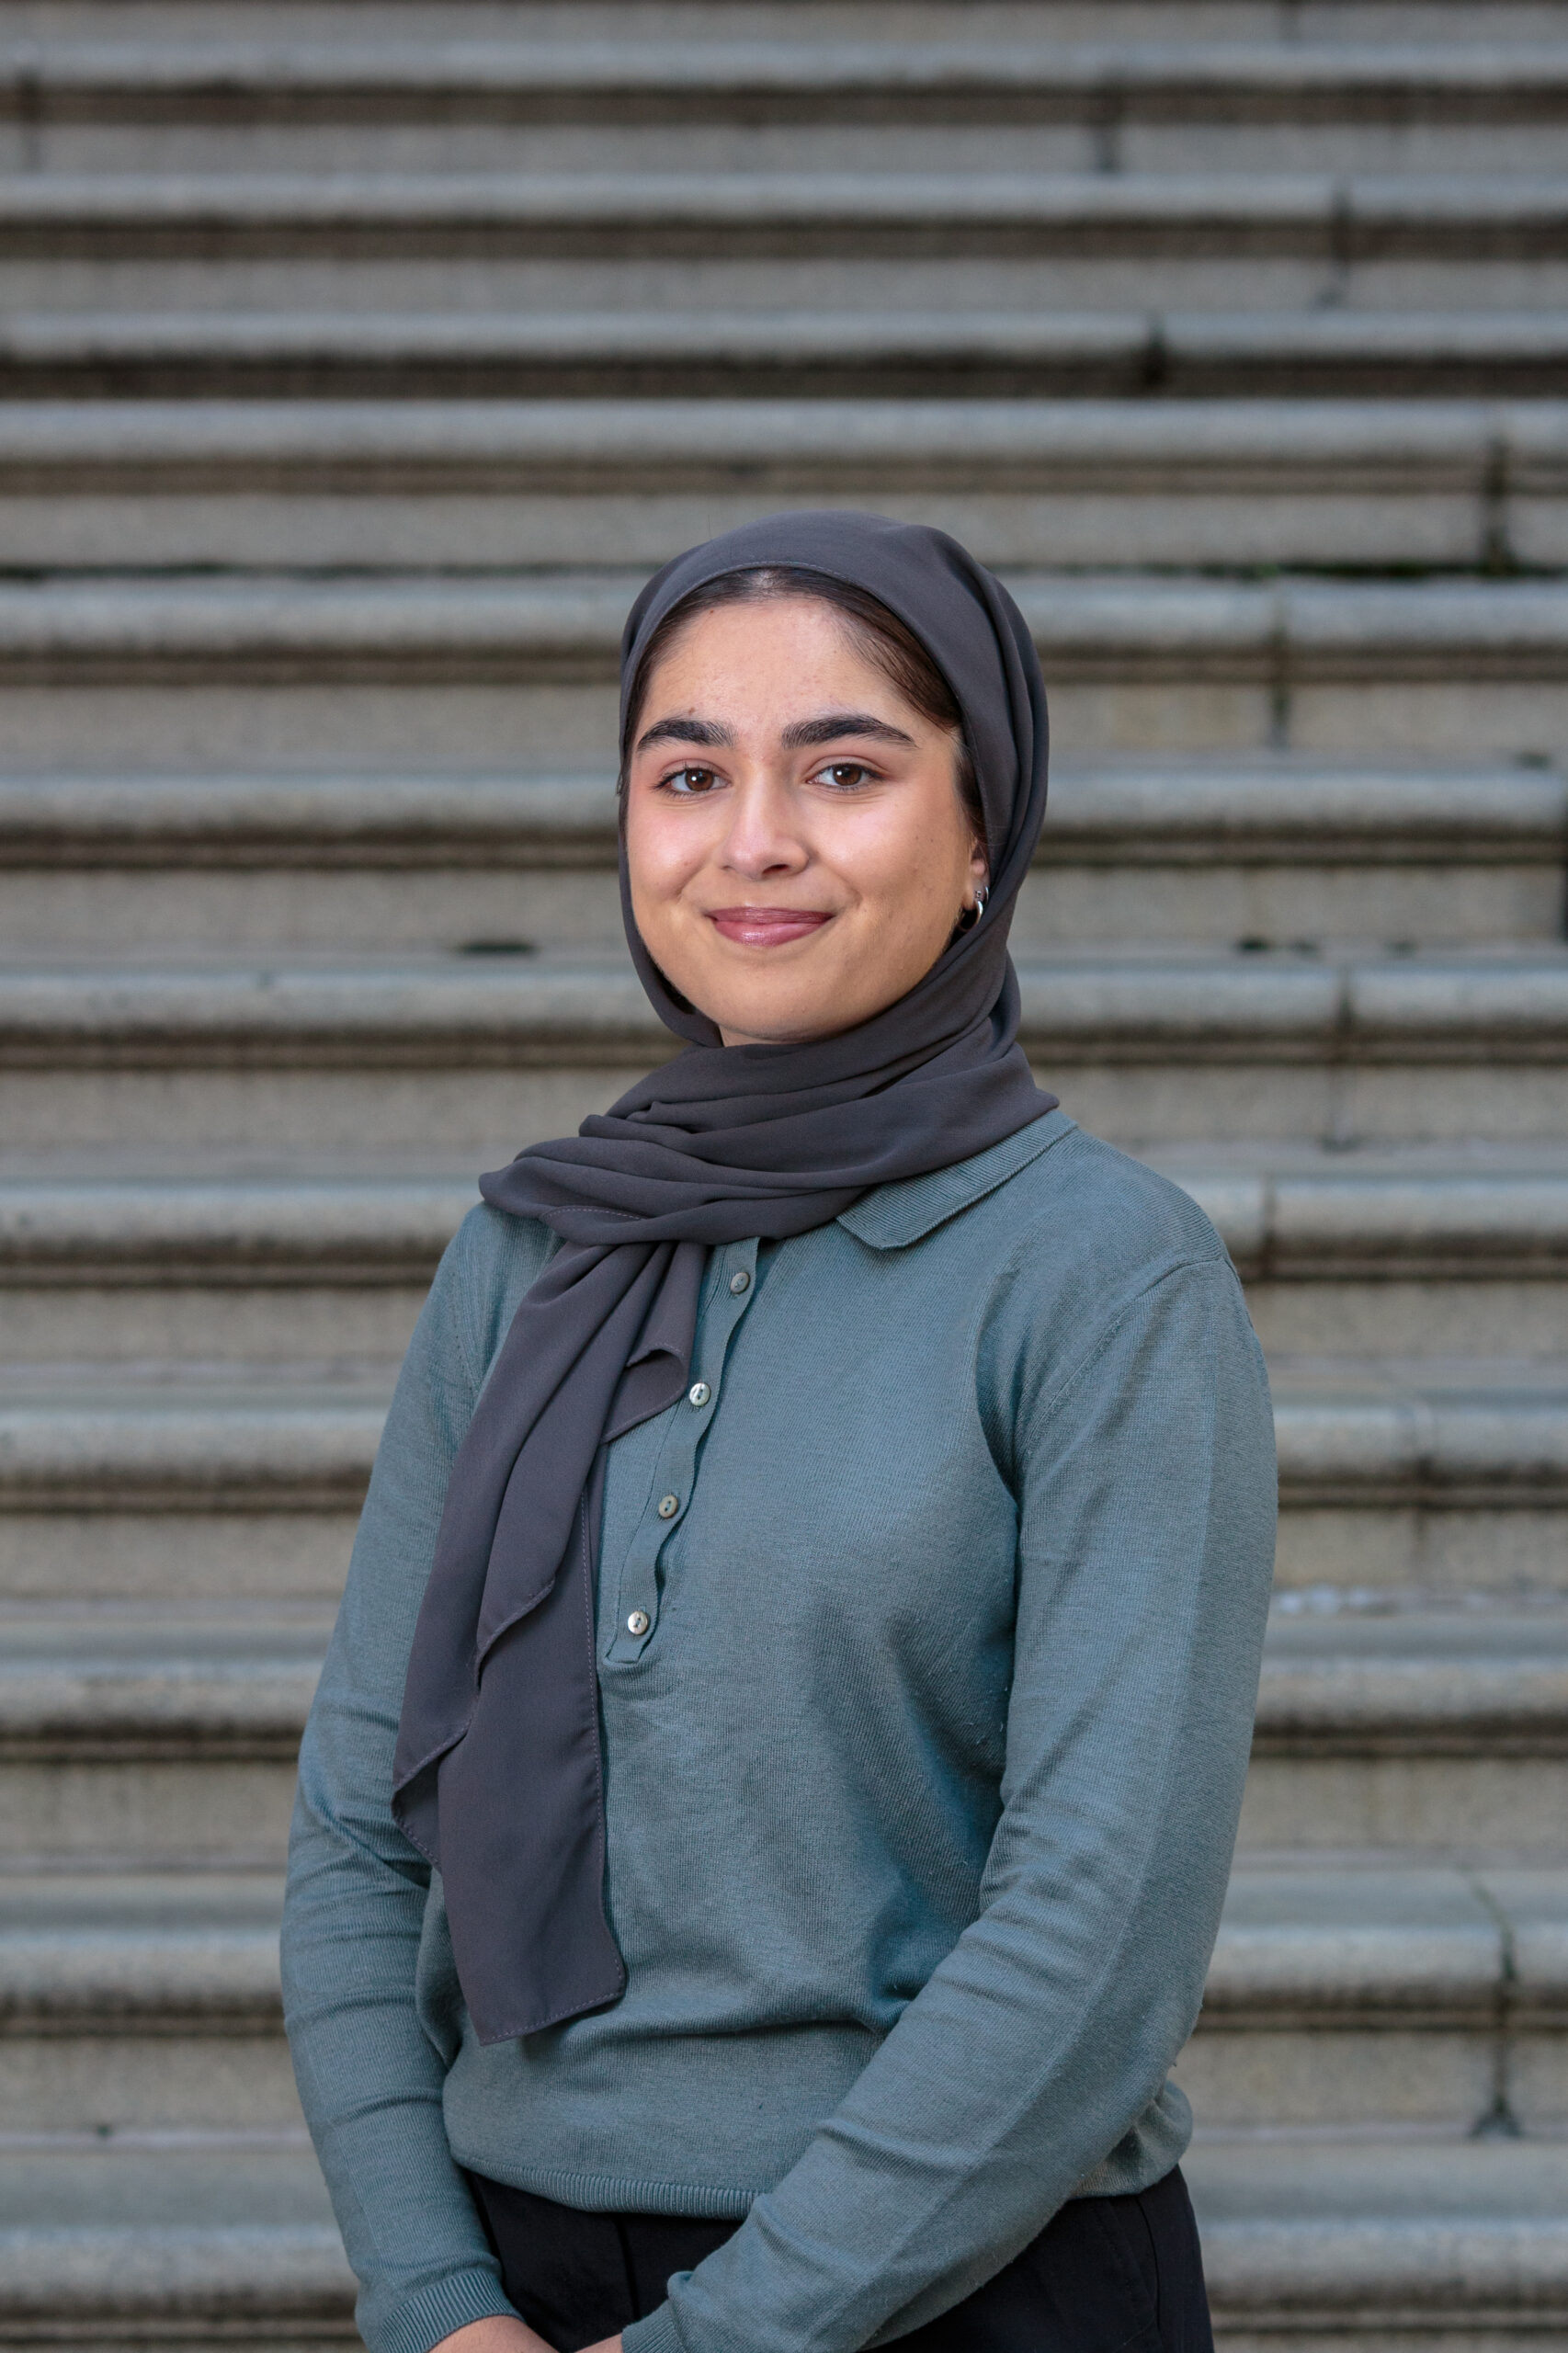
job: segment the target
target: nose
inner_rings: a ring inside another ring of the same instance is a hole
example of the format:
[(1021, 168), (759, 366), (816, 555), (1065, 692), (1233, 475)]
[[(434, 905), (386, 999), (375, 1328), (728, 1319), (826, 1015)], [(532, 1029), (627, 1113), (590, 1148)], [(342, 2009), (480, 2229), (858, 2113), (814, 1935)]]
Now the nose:
[(764, 772), (740, 779), (730, 801), (730, 825), (722, 851), (722, 863), (750, 881), (798, 872), (809, 862), (810, 852), (793, 821), (792, 795)]

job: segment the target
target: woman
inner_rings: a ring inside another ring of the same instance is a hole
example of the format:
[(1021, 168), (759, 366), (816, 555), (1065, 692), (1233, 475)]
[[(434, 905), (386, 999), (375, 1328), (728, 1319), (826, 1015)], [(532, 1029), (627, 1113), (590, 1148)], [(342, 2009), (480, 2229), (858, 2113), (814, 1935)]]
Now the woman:
[(1167, 2074), (1194, 2022), (1220, 1912), (1244, 1781), (1273, 1545), (1273, 1451), (1266, 1379), (1233, 1268), (1187, 1196), (1076, 1129), (1028, 1076), (1006, 931), (1040, 828), (1047, 770), (1044, 693), (1024, 622), (1001, 585), (942, 534), (849, 514), (791, 514), (744, 528), (667, 565), (637, 600), (623, 641), (622, 907), (637, 972), (686, 1051), (571, 1139), (533, 1147), (494, 1177), (444, 1258), (398, 1384), (301, 1762), (284, 1948), (287, 2013), (301, 2094), (362, 2290), (358, 2324), (373, 2353), (838, 2353), (903, 2336), (916, 2353), (1205, 2351), (1209, 2317), (1180, 2159), (1190, 2119)]

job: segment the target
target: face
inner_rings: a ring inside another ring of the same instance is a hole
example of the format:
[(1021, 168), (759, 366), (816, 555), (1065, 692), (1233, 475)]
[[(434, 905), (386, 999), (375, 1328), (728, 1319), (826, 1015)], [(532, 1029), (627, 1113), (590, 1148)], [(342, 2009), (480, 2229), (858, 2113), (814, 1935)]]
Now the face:
[(649, 678), (627, 771), (627, 850), (633, 913), (647, 950), (675, 989), (716, 1023), (726, 1044), (797, 1042), (832, 1035), (865, 1021), (907, 993), (937, 961), (987, 870), (954, 784), (958, 740), (914, 710), (881, 671), (863, 658), (831, 606), (804, 597), (722, 607), (699, 616), (676, 640)]

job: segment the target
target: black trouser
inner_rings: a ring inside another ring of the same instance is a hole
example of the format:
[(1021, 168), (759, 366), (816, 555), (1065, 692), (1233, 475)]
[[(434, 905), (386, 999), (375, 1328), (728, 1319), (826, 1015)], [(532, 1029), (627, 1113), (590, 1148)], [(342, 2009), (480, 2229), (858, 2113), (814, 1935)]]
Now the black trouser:
[[(1212, 2337), (1195, 2218), (1179, 2168), (1142, 2194), (1070, 2201), (1020, 2255), (967, 2300), (899, 2340), (914, 2353), (1212, 2353)], [(615, 2334), (664, 2302), (670, 2275), (695, 2268), (740, 2226), (734, 2222), (582, 2211), (477, 2176), (469, 2178), (502, 2265), (506, 2292), (518, 2313), (560, 2353), (571, 2353)]]

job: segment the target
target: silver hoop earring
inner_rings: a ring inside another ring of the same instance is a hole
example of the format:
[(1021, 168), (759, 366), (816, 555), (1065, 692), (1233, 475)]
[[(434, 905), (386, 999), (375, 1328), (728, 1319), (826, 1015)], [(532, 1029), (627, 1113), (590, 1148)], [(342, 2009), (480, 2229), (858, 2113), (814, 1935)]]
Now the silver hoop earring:
[(990, 882), (982, 882), (974, 888), (974, 906), (966, 906), (959, 911), (959, 923), (953, 926), (953, 938), (963, 938), (963, 934), (972, 931), (986, 909), (986, 901), (991, 895)]

